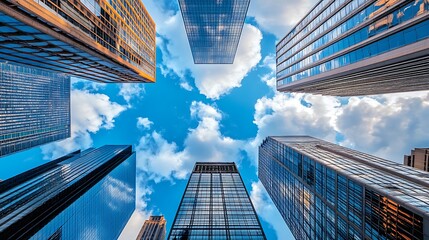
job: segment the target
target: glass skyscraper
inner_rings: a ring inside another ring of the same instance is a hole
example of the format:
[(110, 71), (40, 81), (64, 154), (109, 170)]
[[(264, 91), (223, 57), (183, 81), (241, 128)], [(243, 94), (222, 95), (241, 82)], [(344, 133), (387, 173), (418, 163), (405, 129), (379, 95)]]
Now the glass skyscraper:
[(0, 63), (0, 157), (9, 154), (43, 144), (70, 137), (70, 77), (65, 75), (32, 68), (4, 63)]
[(283, 91), (301, 92), (343, 96), (352, 95), (365, 95), (407, 91), (428, 90), (429, 86), (427, 67), (428, 63), (427, 58), (429, 54), (429, 2), (425, 0), (354, 0), (350, 1), (342, 0), (321, 0), (277, 45), (277, 90)]
[(165, 240), (166, 234), (166, 221), (164, 217), (162, 216), (150, 216), (149, 220), (145, 220), (144, 224), (141, 229), (138, 235), (136, 240)]
[(233, 64), (241, 34), (247, 12), (249, 6), (250, 0), (225, 0), (223, 1), (179, 0), (179, 4), (192, 53), (195, 64)]
[(411, 168), (406, 166), (307, 136), (291, 136), (289, 137), (269, 137), (265, 139), (259, 149), (259, 177), (296, 239), (405, 239), (410, 240), (429, 239), (429, 173)]
[(200, 162), (195, 165), (179, 207), (168, 238), (169, 240), (198, 239), (206, 239), (210, 240), (219, 239), (244, 239), (249, 240), (266, 239), (265, 235), (235, 163), (206, 163)]
[(0, 5), (0, 58), (9, 61), (65, 73), (86, 79), (109, 83), (140, 82), (155, 82), (156, 60), (156, 35), (155, 24), (151, 17), (140, 0), (33, 0), (29, 1), (1, 0)]
[(108, 145), (95, 149), (89, 149), (82, 152), (78, 151), (30, 170), (0, 183), (0, 239), (30, 239), (69, 240), (117, 239), (135, 208), (136, 158), (131, 146), (119, 146)]

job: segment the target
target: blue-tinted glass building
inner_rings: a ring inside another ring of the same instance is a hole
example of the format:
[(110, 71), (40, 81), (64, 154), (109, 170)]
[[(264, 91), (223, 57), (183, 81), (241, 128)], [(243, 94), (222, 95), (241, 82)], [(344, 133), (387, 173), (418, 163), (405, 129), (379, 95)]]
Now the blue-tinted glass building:
[(354, 0), (350, 1), (342, 0), (321, 0), (277, 45), (277, 89), (280, 91), (313, 93), (339, 96), (364, 95), (421, 90), (429, 90), (429, 79), (427, 58), (429, 54), (429, 2), (425, 0)]
[(0, 183), (0, 239), (80, 239), (84, 240), (103, 239), (117, 239), (135, 209), (136, 158), (131, 146), (118, 146), (108, 145), (95, 149), (90, 149), (83, 152), (78, 151), (30, 170)]
[(9, 154), (43, 144), (70, 137), (70, 77), (66, 75), (42, 70), (35, 68), (9, 64), (0, 62), (0, 157)]
[(0, 1), (0, 59), (68, 74), (90, 80), (108, 83), (128, 83), (155, 82), (156, 74), (156, 31), (154, 22), (144, 6), (141, 0), (33, 0), (29, 1), (4, 0)]
[(186, 31), (195, 64), (233, 64), (241, 34), (248, 8), (250, 0), (224, 0), (220, 1), (198, 0), (179, 0), (179, 3)]
[(305, 136), (293, 136), (289, 137), (267, 137), (259, 148), (259, 177), (296, 239), (407, 239), (411, 240), (424, 239), (429, 239), (429, 173), (317, 139)]
[(265, 235), (235, 163), (217, 163), (197, 162), (190, 177), (168, 237), (169, 240), (181, 240), (186, 239), (190, 240), (203, 239), (223, 239), (228, 240), (233, 239), (262, 240), (266, 239)]

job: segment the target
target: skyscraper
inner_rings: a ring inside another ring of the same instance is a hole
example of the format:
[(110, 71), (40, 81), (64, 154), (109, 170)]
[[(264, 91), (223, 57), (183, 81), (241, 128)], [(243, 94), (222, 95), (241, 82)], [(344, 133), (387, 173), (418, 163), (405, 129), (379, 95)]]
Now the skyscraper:
[(314, 93), (339, 96), (364, 95), (410, 91), (429, 90), (429, 75), (427, 71), (429, 51), (429, 2), (425, 0), (371, 0), (367, 1), (359, 0), (348, 1), (342, 0), (321, 0), (277, 45), (277, 90), (284, 91)]
[(166, 234), (166, 221), (164, 217), (162, 216), (150, 216), (150, 220), (145, 220), (144, 224), (141, 229), (137, 238), (137, 240), (165, 240)]
[(32, 1), (10, 0), (2, 0), (0, 4), (0, 59), (60, 72), (95, 81), (120, 83), (127, 82), (155, 82), (156, 31), (154, 22), (140, 0), (36, 0)]
[(404, 158), (404, 165), (416, 168), (424, 171), (428, 171), (429, 173), (429, 148), (417, 148), (411, 151), (411, 155), (405, 155)]
[(42, 70), (4, 63), (0, 62), (0, 157), (9, 154), (43, 144), (70, 137), (70, 77), (65, 75)]
[(228, 163), (201, 163), (196, 163), (183, 196), (170, 232), (168, 239), (172, 240), (191, 239), (244, 239), (253, 240), (266, 238), (248, 194), (236, 166), (234, 162)]
[(206, 1), (196, 0), (179, 0), (179, 4), (192, 53), (195, 64), (229, 64), (233, 63), (250, 1), (251, 0)]
[(136, 158), (131, 146), (119, 146), (107, 145), (96, 149), (90, 149), (82, 152), (78, 151), (30, 170), (0, 183), (0, 239), (89, 239), (117, 239), (135, 208)]
[(267, 137), (259, 148), (259, 177), (296, 239), (429, 239), (429, 174), (396, 163), (307, 136), (291, 136), (289, 137)]

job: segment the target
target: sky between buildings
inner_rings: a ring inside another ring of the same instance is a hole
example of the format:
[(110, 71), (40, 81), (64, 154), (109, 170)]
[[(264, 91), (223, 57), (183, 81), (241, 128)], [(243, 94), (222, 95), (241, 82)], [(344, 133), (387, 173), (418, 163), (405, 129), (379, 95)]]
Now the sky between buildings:
[(46, 145), (0, 159), (0, 179), (5, 179), (75, 150), (101, 146), (107, 144), (132, 144), (137, 154), (137, 209), (121, 237), (126, 240), (136, 236), (145, 218), (152, 214), (163, 214), (167, 220), (167, 233), (171, 225), (192, 168), (196, 161), (236, 161), (261, 220), (268, 239), (294, 239), (257, 177), (257, 147), (267, 135), (310, 135), (398, 162), (415, 147), (429, 147), (427, 124), (429, 117), (429, 92), (419, 92), (362, 97), (340, 98), (313, 95), (280, 93), (275, 91), (275, 45), (310, 9), (317, 2), (313, 0), (296, 1), (262, 0), (252, 0), (235, 60), (233, 65), (194, 65), (177, 2), (166, 0), (142, 0), (157, 24), (157, 84), (99, 84), (79, 79), (73, 79), (72, 89), (72, 137), (66, 140)]

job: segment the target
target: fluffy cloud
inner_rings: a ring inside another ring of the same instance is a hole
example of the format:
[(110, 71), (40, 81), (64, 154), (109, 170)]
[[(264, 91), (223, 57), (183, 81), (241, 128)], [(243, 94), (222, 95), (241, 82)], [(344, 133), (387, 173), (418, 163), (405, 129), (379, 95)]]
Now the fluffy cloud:
[(141, 139), (136, 149), (137, 155), (137, 167), (148, 173), (153, 180), (157, 182), (163, 180), (184, 179), (190, 172), (193, 166), (196, 161), (218, 162), (235, 160), (238, 161), (242, 159), (241, 151), (243, 142), (222, 135), (220, 131), (220, 122), (222, 118), (222, 114), (216, 107), (199, 102), (193, 101), (190, 108), (191, 116), (198, 121), (198, 126), (193, 129), (189, 129), (189, 132), (185, 140), (183, 149), (181, 151), (176, 143), (167, 141), (161, 134), (155, 131), (145, 134)]
[(92, 146), (92, 142), (91, 133), (95, 133), (102, 129), (110, 129), (114, 127), (115, 118), (119, 116), (121, 112), (126, 108), (114, 102), (111, 102), (108, 96), (103, 94), (94, 94), (84, 90), (71, 90), (71, 137), (62, 141), (51, 143), (42, 147), (42, 152), (45, 159), (51, 159), (59, 157), (78, 149), (85, 149)]
[(317, 2), (317, 0), (284, 1), (274, 0), (252, 0), (248, 12), (248, 16), (253, 16), (258, 24), (264, 31), (272, 33), (279, 39), (285, 36), (291, 29), (294, 26), (304, 17)]
[(147, 118), (138, 117), (137, 120), (137, 127), (140, 128), (146, 129), (150, 129), (152, 124), (154, 123)]
[(120, 92), (119, 90), (119, 95), (123, 97), (126, 102), (127, 102), (129, 106), (127, 107), (130, 107), (130, 101), (135, 98), (140, 98), (145, 92), (144, 84), (142, 83), (121, 83), (123, 84), (119, 84)]
[(272, 135), (309, 135), (333, 141), (336, 135), (335, 126), (335, 121), (337, 113), (341, 104), (338, 99), (331, 97), (325, 97), (312, 95), (298, 94), (290, 94), (276, 93), (273, 98), (264, 97), (258, 100), (255, 106), (254, 122), (258, 127), (258, 131), (256, 137), (249, 142), (246, 148), (249, 155), (255, 165), (257, 160), (257, 148), (265, 137)]
[(191, 52), (184, 27), (183, 20), (180, 11), (173, 12), (171, 11), (166, 12), (161, 8), (165, 3), (162, 1), (154, 1), (146, 0), (145, 4), (157, 23), (157, 31), (160, 36), (157, 40), (163, 55), (163, 60), (161, 68), (164, 74), (172, 72), (178, 76), (181, 80), (180, 86), (188, 90), (193, 89), (186, 79), (191, 75), (195, 81), (195, 85), (202, 94), (211, 99), (216, 99), (232, 90), (233, 88), (240, 87), (243, 79), (258, 63), (261, 59), (261, 48), (260, 43), (262, 39), (262, 34), (257, 28), (245, 23), (235, 59), (234, 64), (212, 64), (206, 65), (202, 64), (194, 64)]
[(304, 94), (286, 94), (277, 92), (272, 98), (264, 97), (258, 100), (255, 106), (254, 123), (259, 127), (256, 137), (248, 142), (246, 149), (254, 164), (257, 165), (257, 148), (265, 137), (272, 135), (308, 135), (335, 142), (340, 135), (340, 144), (354, 149), (398, 162), (402, 162), (403, 155), (407, 153), (414, 147), (425, 147), (429, 145), (427, 132), (425, 126), (429, 117), (429, 94), (426, 92), (393, 94), (363, 97), (339, 98), (327, 96)]
[(426, 128), (429, 117), (429, 92), (415, 92), (411, 93), (392, 94), (373, 97), (362, 97), (364, 98), (353, 97), (348, 100), (348, 104), (343, 106), (336, 121), (338, 130), (345, 138), (343, 145), (402, 163), (404, 153), (408, 155), (412, 148), (419, 147), (429, 147), (428, 139), (429, 135)]
[(261, 182), (252, 182), (252, 187), (250, 197), (257, 213), (261, 218), (270, 224), (274, 229), (276, 233), (278, 239), (289, 239), (293, 238), (293, 237), (281, 215), (272, 201)]

